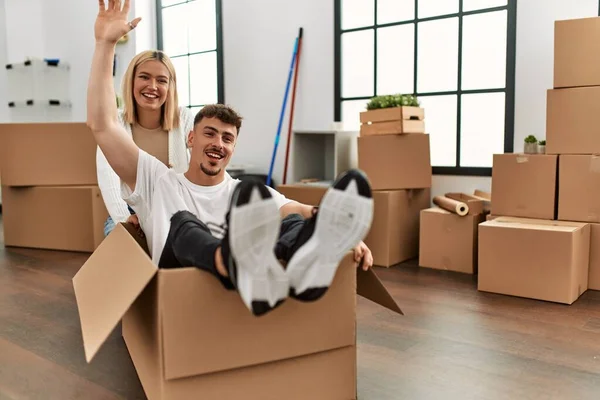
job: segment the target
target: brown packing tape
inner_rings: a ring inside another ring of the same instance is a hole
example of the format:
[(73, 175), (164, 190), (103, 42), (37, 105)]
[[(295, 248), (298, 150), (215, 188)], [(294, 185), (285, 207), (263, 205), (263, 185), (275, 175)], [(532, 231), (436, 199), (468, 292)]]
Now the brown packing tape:
[(517, 156), (516, 158), (516, 162), (519, 163), (525, 163), (529, 161), (529, 157), (527, 156)]
[(448, 198), (444, 196), (435, 196), (433, 199), (433, 203), (443, 209), (452, 213), (456, 214), (460, 216), (464, 216), (468, 214), (469, 208), (467, 204), (463, 202), (458, 201)]

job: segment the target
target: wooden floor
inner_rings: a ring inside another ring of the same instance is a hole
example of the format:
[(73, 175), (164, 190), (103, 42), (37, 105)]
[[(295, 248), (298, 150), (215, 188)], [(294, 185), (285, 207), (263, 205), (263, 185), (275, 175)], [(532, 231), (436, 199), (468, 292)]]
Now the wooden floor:
[[(358, 373), (359, 399), (369, 400), (468, 399), (600, 399), (600, 292), (587, 291), (573, 306), (568, 306), (477, 292), (475, 282), (472, 277), (417, 268), (414, 263), (377, 271), (406, 314), (402, 317), (359, 297), (358, 314)], [(0, 232), (0, 400), (13, 399), (67, 400), (72, 399), (145, 399), (143, 392), (118, 329), (90, 366), (85, 363), (71, 279), (88, 255), (73, 253), (4, 248)]]

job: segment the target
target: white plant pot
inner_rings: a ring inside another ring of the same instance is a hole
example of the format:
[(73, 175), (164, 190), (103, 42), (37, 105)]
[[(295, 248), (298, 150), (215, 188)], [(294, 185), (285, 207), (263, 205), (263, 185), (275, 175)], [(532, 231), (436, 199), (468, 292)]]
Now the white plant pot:
[(544, 154), (546, 153), (545, 148), (547, 146), (543, 145), (539, 145), (538, 143), (538, 153), (540, 154)]
[(535, 143), (524, 143), (524, 153), (527, 154), (537, 154), (538, 152), (538, 144), (537, 142)]

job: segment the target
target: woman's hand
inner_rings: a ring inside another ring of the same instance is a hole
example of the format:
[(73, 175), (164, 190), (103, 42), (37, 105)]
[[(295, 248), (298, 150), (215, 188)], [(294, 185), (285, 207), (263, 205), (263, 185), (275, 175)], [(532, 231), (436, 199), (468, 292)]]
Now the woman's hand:
[(124, 0), (123, 8), (121, 5), (121, 0), (108, 0), (108, 6), (106, 9), (104, 0), (99, 0), (99, 12), (95, 24), (95, 38), (97, 42), (103, 42), (112, 44), (116, 44), (120, 38), (135, 28), (142, 18), (136, 18), (129, 23), (127, 19), (130, 8), (130, 0)]

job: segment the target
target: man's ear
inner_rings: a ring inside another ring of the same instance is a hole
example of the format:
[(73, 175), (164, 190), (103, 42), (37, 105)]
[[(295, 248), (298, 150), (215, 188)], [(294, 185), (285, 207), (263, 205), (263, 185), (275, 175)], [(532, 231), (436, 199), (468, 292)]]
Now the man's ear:
[(192, 129), (188, 134), (187, 143), (187, 147), (190, 148), (192, 147), (192, 145), (194, 138), (194, 132)]

